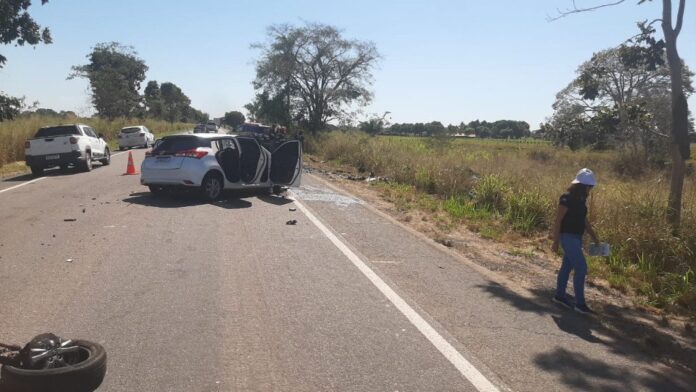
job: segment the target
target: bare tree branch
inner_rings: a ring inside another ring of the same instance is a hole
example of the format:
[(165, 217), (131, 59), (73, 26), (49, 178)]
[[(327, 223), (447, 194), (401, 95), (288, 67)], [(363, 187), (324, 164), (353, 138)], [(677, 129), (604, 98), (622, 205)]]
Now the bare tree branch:
[(547, 17), (547, 22), (552, 22), (563, 18), (570, 15), (580, 13), (594, 11), (598, 9), (614, 6), (621, 4), (625, 2), (625, 0), (618, 0), (614, 2), (610, 3), (601, 4), (596, 6), (583, 8), (577, 6), (576, 1), (574, 0), (572, 2), (573, 7), (565, 10), (557, 9), (558, 15), (555, 17)]

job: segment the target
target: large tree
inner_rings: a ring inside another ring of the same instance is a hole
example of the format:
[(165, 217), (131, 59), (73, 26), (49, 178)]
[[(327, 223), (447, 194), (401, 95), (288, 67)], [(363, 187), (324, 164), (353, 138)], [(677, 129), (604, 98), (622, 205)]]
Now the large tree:
[(170, 122), (182, 121), (190, 111), (189, 109), (191, 101), (178, 86), (170, 82), (163, 82), (160, 87), (162, 107), (162, 112), (163, 118)]
[[(646, 159), (659, 158), (662, 145), (667, 149), (671, 121), (669, 97), (671, 92), (670, 71), (665, 62), (664, 50), (632, 43), (594, 53), (592, 58), (581, 65), (576, 72), (578, 76), (565, 88), (558, 93), (553, 107), (555, 112), (551, 120), (552, 135), (557, 142), (568, 145), (572, 148), (587, 146), (602, 148), (628, 146), (637, 154), (641, 147)], [(692, 73), (684, 67), (685, 92), (690, 95), (693, 91), (691, 81)], [(648, 56), (645, 51), (656, 49)]]
[(348, 107), (354, 104), (365, 105), (371, 100), (372, 95), (369, 89), (372, 79), (372, 72), (379, 58), (378, 51), (373, 43), (349, 39), (345, 38), (337, 28), (328, 25), (308, 23), (303, 26), (277, 25), (270, 27), (268, 31), (268, 42), (254, 46), (263, 52), (257, 63), (254, 87), (259, 91), (267, 93), (270, 100), (280, 99), (285, 103), (285, 122), (288, 126), (293, 119), (298, 120), (310, 131), (314, 133), (324, 128), (327, 122), (345, 117)]
[[(29, 14), (28, 9), (31, 5), (31, 0), (0, 0), (0, 43), (5, 45), (13, 43), (18, 46), (29, 45), (36, 45), (42, 42), (48, 44), (52, 43), (51, 35), (48, 28), (41, 28)], [(0, 121), (12, 119), (19, 114), (22, 103), (22, 99), (8, 96), (0, 91)], [(6, 57), (0, 54), (0, 68), (2, 68), (7, 61)], [(42, 5), (47, 3), (49, 0), (42, 0)]]
[(234, 129), (245, 122), (245, 116), (241, 112), (237, 111), (231, 111), (225, 113), (222, 122), (227, 125)]
[(107, 118), (124, 117), (130, 117), (142, 110), (142, 98), (139, 92), (141, 83), (145, 80), (145, 75), (148, 69), (144, 61), (138, 57), (132, 47), (122, 45), (117, 42), (97, 44), (87, 56), (89, 63), (85, 65), (73, 66), (72, 72), (68, 78), (82, 77), (89, 80), (92, 94), (92, 102), (99, 115)]
[(144, 98), (145, 104), (147, 111), (148, 116), (155, 118), (162, 118), (163, 109), (162, 104), (162, 100), (160, 86), (156, 80), (149, 81), (144, 90)]
[[(670, 73), (671, 97), (671, 110), (672, 114), (670, 135), (671, 139), (670, 153), (672, 162), (671, 182), (667, 210), (667, 219), (676, 233), (679, 229), (681, 217), (684, 178), (686, 170), (686, 160), (690, 159), (689, 128), (689, 113), (683, 76), (683, 70), (684, 64), (678, 53), (677, 41), (683, 25), (685, 9), (685, 0), (678, 0), (675, 19), (672, 0), (662, 0), (662, 16), (649, 23), (643, 23), (643, 27), (649, 27), (653, 23), (660, 22), (663, 34), (663, 41), (647, 41), (654, 46), (664, 45)], [(620, 0), (588, 7), (578, 7), (576, 1), (572, 1), (573, 8), (560, 13), (559, 18), (572, 14), (596, 10), (605, 7), (622, 4), (626, 0)], [(649, 0), (638, 0), (638, 4), (642, 4)]]

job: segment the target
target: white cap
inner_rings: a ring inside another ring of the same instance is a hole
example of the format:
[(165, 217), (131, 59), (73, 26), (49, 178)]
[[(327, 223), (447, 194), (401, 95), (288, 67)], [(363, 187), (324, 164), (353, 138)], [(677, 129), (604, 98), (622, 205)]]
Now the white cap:
[(575, 178), (572, 182), (572, 184), (582, 184), (590, 186), (595, 186), (597, 183), (594, 174), (591, 170), (587, 168), (582, 168), (577, 174)]

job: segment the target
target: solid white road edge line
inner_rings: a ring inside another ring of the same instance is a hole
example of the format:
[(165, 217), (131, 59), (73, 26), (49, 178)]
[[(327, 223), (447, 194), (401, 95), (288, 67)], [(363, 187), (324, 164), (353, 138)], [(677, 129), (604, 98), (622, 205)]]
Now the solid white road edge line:
[(425, 320), (392, 289), (371, 269), (344, 243), (306, 208), (297, 198), (293, 197), (295, 204), (324, 235), (360, 270), (373, 284), (444, 356), (448, 360), (452, 363), (467, 380), (480, 392), (499, 392), (498, 388), (494, 385)]
[(18, 185), (13, 186), (2, 190), (0, 190), (0, 193), (2, 193), (21, 187), (30, 184), (46, 179), (48, 177), (40, 177), (30, 181), (22, 183)]

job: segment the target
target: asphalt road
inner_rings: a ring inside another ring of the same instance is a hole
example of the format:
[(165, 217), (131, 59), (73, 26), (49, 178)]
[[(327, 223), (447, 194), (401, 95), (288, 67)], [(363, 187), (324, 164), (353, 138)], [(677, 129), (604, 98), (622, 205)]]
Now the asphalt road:
[[(0, 342), (25, 342), (42, 331), (100, 342), (108, 351), (108, 372), (100, 391), (561, 391), (566, 390), (635, 391), (646, 390), (685, 391), (696, 384), (691, 375), (658, 364), (591, 320), (550, 305), (547, 293), (528, 293), (512, 289), (489, 273), (380, 214), (356, 198), (341, 193), (307, 174), (303, 186), (291, 194), (297, 201), (260, 194), (232, 194), (216, 204), (203, 204), (190, 197), (153, 199), (136, 176), (125, 176), (126, 154), (116, 154), (110, 167), (97, 167), (90, 173), (52, 173), (37, 182), (25, 177), (0, 182)], [(138, 167), (144, 150), (133, 151)], [(298, 225), (285, 225), (294, 218)]]

